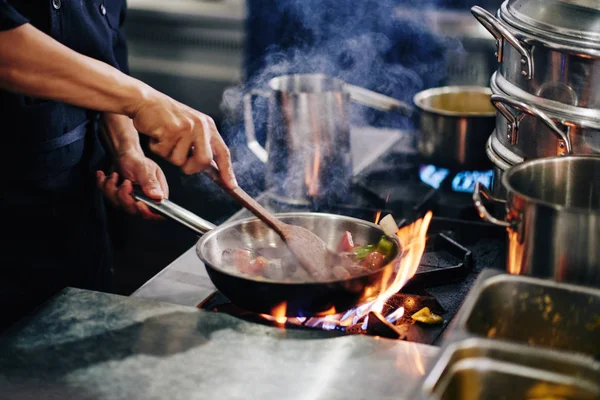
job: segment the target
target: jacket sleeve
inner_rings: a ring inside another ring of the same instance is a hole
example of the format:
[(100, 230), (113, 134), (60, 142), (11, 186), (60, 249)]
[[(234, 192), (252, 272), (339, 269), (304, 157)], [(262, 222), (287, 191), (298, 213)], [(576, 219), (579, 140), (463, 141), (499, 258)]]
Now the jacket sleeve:
[(0, 31), (9, 30), (20, 26), (24, 24), (30, 21), (18, 12), (5, 0), (0, 0)]
[(129, 74), (128, 53), (126, 37), (123, 26), (126, 18), (127, 8), (127, 2), (124, 0), (123, 3), (120, 14), (118, 38), (114, 48), (115, 57), (118, 64), (119, 69), (125, 74)]

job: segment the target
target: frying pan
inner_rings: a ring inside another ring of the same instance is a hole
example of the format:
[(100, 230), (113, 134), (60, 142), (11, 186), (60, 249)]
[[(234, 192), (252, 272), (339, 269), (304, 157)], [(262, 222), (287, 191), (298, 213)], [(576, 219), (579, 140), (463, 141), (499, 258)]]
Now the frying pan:
[[(264, 249), (269, 247), (278, 248), (285, 245), (277, 234), (259, 219), (253, 218), (227, 223), (217, 227), (187, 210), (166, 199), (157, 202), (136, 191), (133, 196), (164, 216), (174, 220), (202, 235), (196, 246), (196, 253), (205, 266), (211, 281), (230, 301), (242, 308), (258, 313), (273, 314), (276, 307), (279, 315), (302, 317), (339, 313), (375, 299), (387, 289), (393, 280), (393, 274), (396, 262), (401, 256), (400, 245), (396, 238), (389, 238), (393, 243), (393, 251), (389, 263), (380, 269), (341, 280), (294, 282), (274, 281), (259, 277), (254, 278), (237, 272), (234, 266), (222, 263), (221, 258), (223, 250), (230, 248)], [(383, 233), (378, 225), (355, 218), (331, 214), (298, 212), (275, 215), (283, 222), (307, 228), (323, 239), (330, 249), (335, 249), (343, 233), (347, 231), (351, 232), (355, 242), (364, 245), (377, 242)]]

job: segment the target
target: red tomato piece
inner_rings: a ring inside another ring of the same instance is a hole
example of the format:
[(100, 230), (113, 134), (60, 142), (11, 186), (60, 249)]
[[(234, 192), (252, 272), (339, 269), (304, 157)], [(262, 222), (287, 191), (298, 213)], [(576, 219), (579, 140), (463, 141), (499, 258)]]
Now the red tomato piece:
[(342, 237), (338, 245), (337, 250), (339, 252), (351, 252), (354, 247), (353, 239), (351, 233), (347, 230), (342, 236)]
[(369, 269), (370, 270), (376, 270), (382, 267), (383, 262), (385, 258), (385, 256), (384, 255), (380, 253), (375, 251), (368, 254), (364, 261), (363, 260), (362, 266)]
[(250, 250), (240, 249), (235, 249), (233, 255), (233, 261), (235, 266), (240, 272), (245, 273), (252, 273), (251, 269), (252, 265), (252, 254)]
[(269, 260), (262, 256), (259, 256), (251, 262), (251, 266), (250, 268), (252, 272), (252, 274), (258, 275), (262, 275), (266, 270), (269, 266)]

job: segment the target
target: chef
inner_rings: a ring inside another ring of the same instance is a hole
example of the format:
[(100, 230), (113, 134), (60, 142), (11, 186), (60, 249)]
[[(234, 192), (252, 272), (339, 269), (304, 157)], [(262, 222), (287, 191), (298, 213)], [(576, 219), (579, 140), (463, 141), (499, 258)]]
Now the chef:
[(8, 325), (66, 286), (110, 292), (110, 251), (104, 206), (106, 200), (130, 213), (147, 218), (158, 218), (146, 206), (131, 197), (133, 184), (138, 184), (147, 195), (157, 200), (168, 196), (168, 185), (159, 166), (146, 157), (140, 145), (138, 132), (148, 136), (150, 150), (190, 174), (199, 172), (215, 161), (226, 184), (231, 187), (237, 186), (231, 167), (229, 151), (210, 117), (172, 99), (128, 75), (126, 42), (121, 30), (126, 10), (125, 0), (0, 0), (0, 131), (2, 155), (0, 163), (2, 237), (0, 244), (0, 328)]

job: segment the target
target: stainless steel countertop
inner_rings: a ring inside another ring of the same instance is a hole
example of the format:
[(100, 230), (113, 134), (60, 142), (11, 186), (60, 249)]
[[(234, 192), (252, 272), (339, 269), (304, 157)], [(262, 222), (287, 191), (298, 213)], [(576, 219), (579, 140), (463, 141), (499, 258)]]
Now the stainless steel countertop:
[(0, 338), (0, 397), (13, 400), (22, 399), (133, 400), (168, 399), (172, 400), (209, 399), (287, 399), (292, 400), (407, 399), (437, 352), (437, 348), (419, 344), (354, 335), (341, 336), (332, 332), (308, 330), (284, 330), (246, 322), (224, 314), (153, 301), (67, 288)]
[[(209, 278), (203, 264), (196, 255), (194, 246), (192, 247), (133, 293), (132, 297), (148, 298), (181, 305), (195, 306), (205, 299), (216, 290)], [(387, 151), (391, 146), (401, 140), (410, 141), (411, 133), (402, 131), (367, 127), (359, 127), (351, 129), (351, 143), (354, 171), (354, 175), (356, 175)], [(243, 209), (228, 219), (230, 220), (237, 219), (247, 211)], [(265, 197), (264, 193), (259, 199)]]

